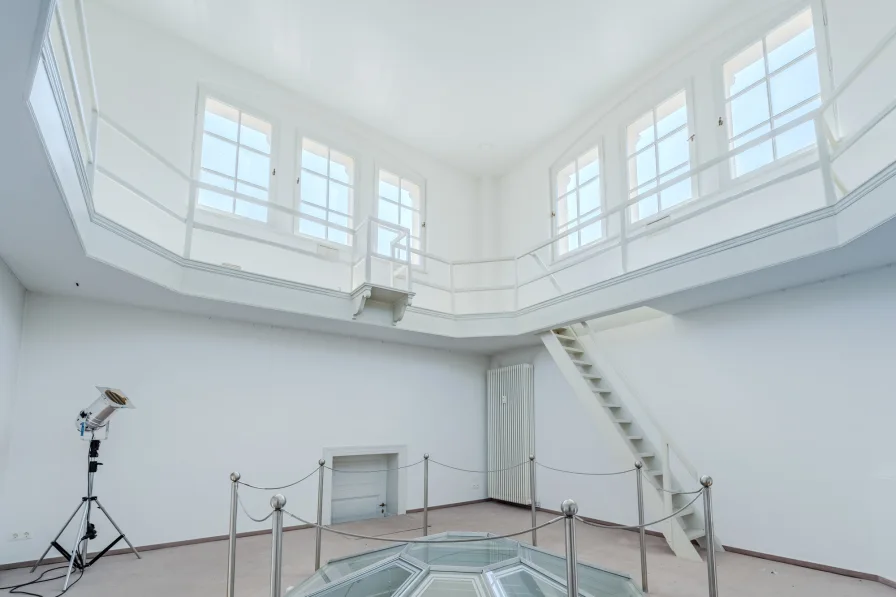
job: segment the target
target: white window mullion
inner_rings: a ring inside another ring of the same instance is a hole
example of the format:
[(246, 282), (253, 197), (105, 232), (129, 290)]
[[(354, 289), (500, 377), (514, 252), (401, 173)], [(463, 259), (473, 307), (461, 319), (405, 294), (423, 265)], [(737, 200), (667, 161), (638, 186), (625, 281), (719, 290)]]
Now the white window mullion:
[[(769, 118), (768, 122), (770, 131), (774, 129), (773, 118), (774, 110), (772, 100), (771, 89), (770, 70), (768, 60), (767, 38), (764, 36), (762, 39), (762, 44), (763, 62), (765, 73), (765, 79), (766, 93), (768, 105), (768, 110)], [(777, 160), (777, 145), (775, 137), (771, 137), (773, 160)]]

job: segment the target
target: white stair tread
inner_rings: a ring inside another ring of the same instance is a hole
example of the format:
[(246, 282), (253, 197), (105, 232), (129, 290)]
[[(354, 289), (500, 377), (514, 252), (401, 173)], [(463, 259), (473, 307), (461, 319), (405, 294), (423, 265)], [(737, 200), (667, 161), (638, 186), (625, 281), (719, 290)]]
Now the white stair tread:
[(651, 469), (653, 470), (647, 470), (647, 474), (656, 477), (662, 476), (663, 474), (662, 470)]
[(692, 529), (685, 529), (685, 533), (689, 540), (693, 540), (698, 539), (705, 536), (705, 530), (701, 528), (694, 528)]
[(621, 425), (631, 424), (633, 420), (629, 419), (618, 419), (615, 421)]
[(593, 373), (589, 373), (581, 372), (582, 377), (586, 379), (593, 380), (598, 380), (602, 379), (601, 376), (597, 375)]
[(643, 436), (638, 435), (634, 435), (632, 436), (628, 436), (625, 438), (632, 442), (636, 441), (640, 441), (644, 439)]
[(585, 350), (576, 347), (574, 346), (564, 346), (564, 348), (567, 352), (583, 354)]
[(596, 387), (592, 389), (594, 393), (603, 394), (608, 394), (612, 392), (613, 391), (608, 388), (600, 387)]
[(687, 516), (695, 514), (696, 512), (695, 508), (693, 506), (689, 506), (683, 510), (677, 515), (680, 517)]
[(609, 404), (604, 404), (604, 407), (614, 409), (619, 408), (623, 408), (623, 405), (614, 403), (607, 403)]
[(640, 458), (654, 458), (655, 454), (651, 452), (641, 452), (636, 455)]
[(576, 337), (554, 332), (555, 336), (560, 339), (562, 340), (571, 341), (577, 341)]
[(572, 359), (572, 362), (577, 365), (585, 367), (592, 367), (593, 365), (589, 362), (577, 359)]

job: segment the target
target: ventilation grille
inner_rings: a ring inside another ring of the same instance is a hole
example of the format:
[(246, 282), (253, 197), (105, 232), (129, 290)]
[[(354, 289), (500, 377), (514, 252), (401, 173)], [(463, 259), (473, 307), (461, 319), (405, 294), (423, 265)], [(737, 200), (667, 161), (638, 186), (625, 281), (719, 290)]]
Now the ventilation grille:
[[(520, 364), (488, 371), (487, 399), (488, 405), (488, 469), (493, 472), (488, 473), (488, 497), (499, 500), (524, 505), (530, 504), (529, 493), (529, 455), (535, 453), (534, 428), (534, 382), (532, 364)], [(514, 468), (508, 468), (521, 463), (525, 463)]]

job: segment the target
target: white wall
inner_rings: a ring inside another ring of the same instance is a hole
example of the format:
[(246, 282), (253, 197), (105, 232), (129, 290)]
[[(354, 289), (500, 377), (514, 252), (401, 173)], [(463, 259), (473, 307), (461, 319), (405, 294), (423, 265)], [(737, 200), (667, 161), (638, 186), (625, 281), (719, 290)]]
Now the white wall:
[[(137, 546), (226, 534), (230, 471), (239, 470), (247, 482), (263, 486), (280, 485), (299, 478), (314, 469), (325, 448), (349, 446), (406, 446), (407, 459), (414, 462), (425, 452), (459, 466), (482, 469), (485, 464), (485, 357), (196, 317), (65, 298), (28, 295), (18, 390), (10, 417), (29, 423), (14, 427), (8, 478), (14, 480), (0, 500), (9, 516), (0, 517), (0, 537), (16, 528), (32, 532), (34, 540), (16, 543), (0, 541), (0, 563), (35, 559), (77, 503), (84, 489), (86, 447), (74, 429), (76, 412), (93, 400), (95, 384), (117, 386), (131, 395), (137, 409), (116, 414), (109, 441), (104, 442), (96, 489), (109, 510)], [(484, 491), (433, 470), (430, 476), (430, 504), (443, 504), (485, 498)], [(316, 477), (284, 492), (291, 510), (299, 516), (315, 516)], [(422, 507), (422, 468), (408, 470), (406, 508)], [(262, 514), (272, 492), (243, 492), (249, 510)], [(261, 528), (241, 516), (240, 531)], [(100, 522), (101, 538), (111, 539), (110, 526)]]
[[(726, 545), (896, 578), (896, 556), (890, 535), (893, 524), (892, 504), (896, 502), (896, 455), (893, 450), (892, 423), (896, 418), (896, 402), (892, 397), (893, 338), (896, 333), (896, 268), (887, 268), (600, 332), (596, 339), (611, 356), (611, 364), (700, 471), (713, 475), (718, 534)], [(538, 459), (561, 468), (589, 471), (611, 471), (630, 467), (630, 461), (616, 461), (588, 424), (588, 414), (577, 401), (544, 349), (535, 356)], [(554, 481), (553, 473), (540, 472), (539, 498), (545, 507), (556, 509), (561, 499), (577, 498), (585, 515), (623, 523), (635, 522), (633, 479), (566, 477)]]
[(4, 261), (0, 258), (0, 496), (7, 481), (7, 461), (11, 434), (14, 430), (12, 410), (16, 395), (16, 381), (18, 370), (25, 297), (25, 289)]

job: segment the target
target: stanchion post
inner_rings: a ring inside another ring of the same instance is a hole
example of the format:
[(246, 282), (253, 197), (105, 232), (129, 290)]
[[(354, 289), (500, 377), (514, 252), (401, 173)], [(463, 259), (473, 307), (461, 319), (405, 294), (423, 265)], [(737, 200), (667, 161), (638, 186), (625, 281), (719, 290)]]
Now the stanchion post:
[(567, 591), (568, 597), (578, 597), (577, 574), (576, 539), (575, 532), (575, 516), (578, 510), (577, 504), (574, 500), (568, 499), (561, 503), (561, 511), (565, 517), (566, 560), (567, 566)]
[(230, 476), (231, 483), (229, 534), (227, 581), (227, 586), (226, 597), (234, 597), (235, 577), (236, 539), (237, 528), (238, 494), (239, 481), (241, 477), (238, 472), (232, 472)]
[(281, 597), (282, 565), (282, 543), (283, 521), (283, 514), (282, 510), (286, 503), (286, 498), (281, 494), (276, 494), (271, 499), (270, 503), (274, 511), (272, 515), (272, 538), (271, 563), (270, 597)]
[(423, 499), (423, 535), (428, 536), (429, 527), (428, 522), (428, 487), (429, 453), (424, 454), (424, 476)]
[(533, 528), (537, 526), (537, 517), (536, 468), (535, 455), (530, 454), (529, 458), (530, 464), (530, 493), (532, 530), (532, 545), (537, 547), (537, 531)]
[(709, 476), (702, 476), (700, 481), (704, 489), (703, 493), (705, 526), (706, 558), (708, 577), (709, 597), (718, 597), (718, 587), (715, 554), (715, 541), (712, 502), (712, 489), (713, 479)]
[(323, 500), (325, 461), (324, 459), (319, 459), (319, 479), (318, 492), (317, 515), (316, 524), (317, 522), (316, 533), (315, 556), (315, 570), (320, 569), (322, 542), (322, 518)]
[(635, 463), (638, 512), (639, 536), (641, 571), (642, 592), (648, 593), (647, 555), (646, 548), (646, 531), (644, 527), (645, 518), (643, 488), (642, 471), (643, 463), (639, 461)]

